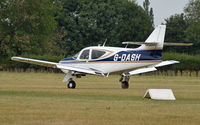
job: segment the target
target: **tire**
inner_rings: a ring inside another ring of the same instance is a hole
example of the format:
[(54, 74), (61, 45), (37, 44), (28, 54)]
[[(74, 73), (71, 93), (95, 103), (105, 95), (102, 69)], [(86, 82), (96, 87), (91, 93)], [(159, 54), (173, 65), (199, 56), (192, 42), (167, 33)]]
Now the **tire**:
[(76, 87), (76, 83), (73, 81), (69, 81), (68, 85), (66, 86), (70, 89), (75, 89)]
[(121, 87), (122, 85), (122, 89), (128, 89), (129, 87), (129, 83), (127, 81), (123, 81)]

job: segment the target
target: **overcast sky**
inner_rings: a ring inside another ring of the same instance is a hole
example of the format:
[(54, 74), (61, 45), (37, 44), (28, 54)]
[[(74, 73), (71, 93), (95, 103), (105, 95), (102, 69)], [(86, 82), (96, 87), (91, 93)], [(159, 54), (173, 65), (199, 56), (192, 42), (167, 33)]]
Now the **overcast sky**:
[[(155, 25), (158, 25), (165, 21), (163, 20), (165, 19), (171, 16), (171, 15), (178, 14), (182, 13), (184, 8), (189, 1), (190, 0), (150, 0), (150, 5), (153, 9), (154, 13), (154, 21)], [(137, 3), (143, 7), (143, 4), (144, 0), (137, 0)]]

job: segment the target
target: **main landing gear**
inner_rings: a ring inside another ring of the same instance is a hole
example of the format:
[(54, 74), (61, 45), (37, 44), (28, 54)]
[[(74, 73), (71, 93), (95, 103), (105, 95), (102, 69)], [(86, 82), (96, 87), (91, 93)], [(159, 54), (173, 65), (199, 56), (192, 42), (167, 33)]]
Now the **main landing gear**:
[(76, 87), (76, 85), (75, 81), (74, 81), (71, 79), (70, 79), (67, 85), (67, 88), (71, 89), (75, 89)]
[(121, 85), (122, 89), (128, 89), (129, 87), (129, 82), (130, 76), (126, 76), (122, 74), (122, 75), (119, 81), (121, 82)]

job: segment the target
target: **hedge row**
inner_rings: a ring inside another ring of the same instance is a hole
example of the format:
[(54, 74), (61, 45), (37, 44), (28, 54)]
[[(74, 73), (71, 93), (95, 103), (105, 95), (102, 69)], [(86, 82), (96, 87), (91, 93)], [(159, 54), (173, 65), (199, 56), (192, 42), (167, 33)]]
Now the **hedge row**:
[(176, 60), (181, 62), (178, 64), (176, 64), (170, 67), (164, 67), (162, 68), (167, 69), (171, 68), (175, 70), (186, 70), (195, 71), (199, 71), (200, 69), (200, 55), (192, 55), (194, 56), (186, 54), (172, 53), (163, 53), (163, 60)]

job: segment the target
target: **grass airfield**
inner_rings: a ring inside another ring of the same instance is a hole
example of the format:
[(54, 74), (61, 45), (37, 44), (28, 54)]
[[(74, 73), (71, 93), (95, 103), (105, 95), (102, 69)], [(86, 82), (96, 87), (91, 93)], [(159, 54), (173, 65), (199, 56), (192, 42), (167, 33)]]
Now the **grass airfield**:
[[(200, 78), (194, 77), (177, 77), (155, 76), (133, 76), (130, 80), (130, 88), (127, 90), (122, 90), (119, 81), (120, 75), (112, 75), (107, 78), (95, 76), (87, 76), (80, 79), (75, 79), (78, 88), (72, 90), (70, 89), (66, 89), (66, 84), (61, 82), (65, 75), (61, 74), (33, 73), (18, 73), (0, 72), (0, 125), (76, 125), (131, 125), (135, 124), (144, 125), (157, 125), (155, 124), (164, 125), (200, 125)], [(173, 91), (177, 100), (175, 101), (158, 101), (143, 99), (144, 94), (148, 88), (171, 88)]]

